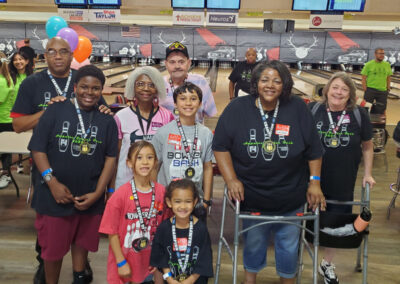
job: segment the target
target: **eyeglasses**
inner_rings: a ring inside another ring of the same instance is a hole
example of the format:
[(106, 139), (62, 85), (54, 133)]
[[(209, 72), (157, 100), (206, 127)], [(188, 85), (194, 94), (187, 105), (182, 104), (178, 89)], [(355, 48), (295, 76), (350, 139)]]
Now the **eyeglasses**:
[(135, 84), (136, 87), (140, 89), (144, 89), (145, 87), (146, 85), (148, 89), (156, 89), (156, 88), (155, 84), (151, 82), (147, 83), (142, 81), (137, 81)]
[(46, 51), (47, 56), (50, 57), (56, 57), (57, 53), (58, 54), (62, 57), (65, 57), (70, 55), (72, 53), (67, 49), (62, 49), (58, 51), (53, 49), (50, 49)]

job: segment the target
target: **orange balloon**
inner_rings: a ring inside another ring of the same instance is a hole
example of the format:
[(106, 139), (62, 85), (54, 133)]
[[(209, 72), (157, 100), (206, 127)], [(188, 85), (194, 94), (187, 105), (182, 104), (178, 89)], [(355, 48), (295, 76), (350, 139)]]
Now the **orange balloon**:
[(74, 58), (80, 63), (81, 63), (91, 55), (92, 51), (92, 44), (90, 40), (87, 37), (83, 36), (79, 36), (78, 39), (78, 44), (73, 54), (74, 54)]

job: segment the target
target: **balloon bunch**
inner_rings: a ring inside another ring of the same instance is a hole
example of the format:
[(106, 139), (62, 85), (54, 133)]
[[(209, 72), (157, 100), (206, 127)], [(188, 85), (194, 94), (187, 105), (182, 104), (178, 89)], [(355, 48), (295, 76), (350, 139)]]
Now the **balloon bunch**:
[(87, 37), (83, 36), (78, 36), (75, 30), (69, 28), (67, 23), (62, 17), (58, 16), (53, 16), (47, 20), (46, 25), (46, 32), (49, 38), (50, 39), (56, 36), (62, 38), (68, 42), (72, 51), (74, 55), (75, 60), (80, 63), (84, 61), (89, 57), (92, 52), (92, 43)]

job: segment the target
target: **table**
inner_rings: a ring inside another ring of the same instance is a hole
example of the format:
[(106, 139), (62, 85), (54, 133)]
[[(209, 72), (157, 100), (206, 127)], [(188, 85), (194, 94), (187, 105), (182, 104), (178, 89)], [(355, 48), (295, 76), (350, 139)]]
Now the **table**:
[[(27, 132), (19, 133), (5, 131), (0, 133), (0, 153), (21, 154), (30, 154), (30, 152), (27, 148), (33, 132)], [(11, 164), (8, 171), (13, 183), (16, 187), (17, 197), (19, 197), (19, 188), (11, 172)]]

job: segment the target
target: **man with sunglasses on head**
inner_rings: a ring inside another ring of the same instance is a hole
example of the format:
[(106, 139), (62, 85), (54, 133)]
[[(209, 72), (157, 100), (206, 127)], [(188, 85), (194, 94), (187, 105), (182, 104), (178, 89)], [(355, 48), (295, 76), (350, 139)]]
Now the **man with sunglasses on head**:
[(213, 95), (207, 80), (202, 75), (189, 73), (188, 72), (191, 65), (191, 60), (189, 57), (188, 51), (186, 46), (179, 42), (174, 42), (166, 48), (166, 56), (165, 65), (169, 74), (164, 77), (167, 94), (166, 98), (160, 101), (160, 105), (171, 111), (175, 117), (179, 114), (178, 113), (174, 106), (173, 95), (174, 91), (185, 82), (190, 82), (198, 86), (202, 91), (203, 97), (202, 104), (199, 109), (196, 116), (196, 121), (203, 123), (205, 116), (210, 117), (217, 115), (217, 111)]
[[(48, 43), (46, 47), (45, 56), (48, 66), (48, 68), (26, 78), (20, 86), (14, 106), (10, 115), (13, 119), (13, 124), (14, 130), (18, 133), (31, 130), (35, 128), (48, 105), (52, 103), (66, 100), (74, 96), (74, 86), (76, 71), (71, 69), (70, 66), (73, 58), (73, 54), (67, 41), (59, 37), (53, 37)], [(45, 284), (43, 261), (41, 257), (41, 248), (37, 241), (36, 245), (37, 257), (39, 265), (33, 281), (34, 284)], [(91, 282), (92, 278), (92, 272), (88, 262), (87, 264), (86, 275), (87, 283)], [(107, 105), (102, 97), (98, 104)], [(109, 112), (108, 108), (102, 108), (104, 111)]]

